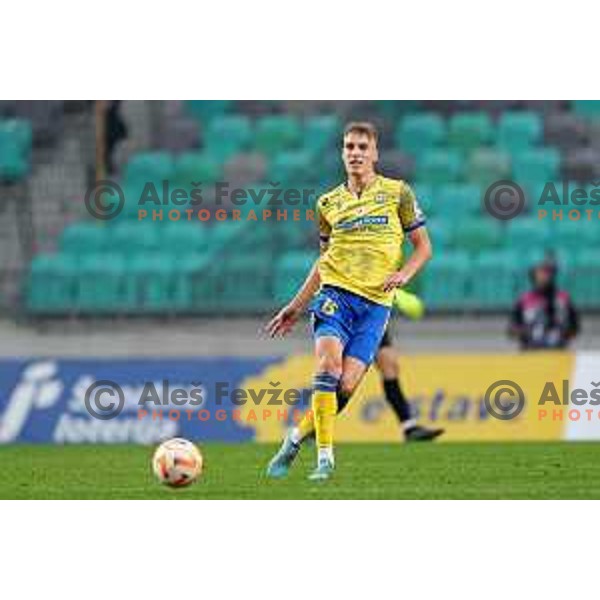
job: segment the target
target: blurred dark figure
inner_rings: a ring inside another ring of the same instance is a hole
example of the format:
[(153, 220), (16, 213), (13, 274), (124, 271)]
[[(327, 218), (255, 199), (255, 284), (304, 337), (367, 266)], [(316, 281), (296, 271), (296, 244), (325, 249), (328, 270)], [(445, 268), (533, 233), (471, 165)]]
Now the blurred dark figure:
[(106, 102), (105, 123), (105, 142), (104, 146), (105, 154), (104, 159), (107, 176), (113, 175), (116, 171), (114, 160), (114, 152), (118, 143), (126, 138), (128, 134), (127, 126), (120, 113), (121, 101), (116, 100)]
[(556, 283), (557, 275), (557, 265), (553, 258), (548, 258), (544, 262), (533, 267), (530, 272), (532, 286), (531, 290), (522, 294), (517, 301), (512, 312), (509, 330), (509, 335), (519, 341), (522, 349), (526, 350), (545, 349), (564, 349), (579, 331), (579, 316), (567, 292), (558, 288)]

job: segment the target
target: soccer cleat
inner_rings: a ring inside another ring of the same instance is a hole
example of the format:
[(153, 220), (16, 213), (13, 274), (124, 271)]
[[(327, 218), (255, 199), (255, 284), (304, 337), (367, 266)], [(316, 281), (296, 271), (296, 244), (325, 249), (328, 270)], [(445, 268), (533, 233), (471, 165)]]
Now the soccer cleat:
[(300, 445), (291, 441), (289, 434), (287, 434), (279, 450), (271, 460), (267, 468), (267, 476), (271, 478), (282, 478), (287, 476), (290, 468), (300, 449)]
[(332, 461), (328, 459), (324, 458), (319, 460), (317, 468), (309, 475), (308, 479), (312, 481), (323, 481), (328, 479), (332, 476), (334, 469), (334, 465)]
[(405, 439), (407, 442), (428, 441), (432, 441), (434, 440), (446, 431), (443, 429), (431, 429), (421, 426), (417, 425), (405, 431)]

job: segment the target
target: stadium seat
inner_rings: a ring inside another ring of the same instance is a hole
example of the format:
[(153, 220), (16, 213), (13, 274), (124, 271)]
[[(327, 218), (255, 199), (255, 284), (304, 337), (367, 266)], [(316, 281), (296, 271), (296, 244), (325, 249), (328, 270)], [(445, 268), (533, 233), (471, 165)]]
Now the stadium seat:
[(470, 184), (447, 184), (438, 187), (433, 201), (435, 206), (435, 214), (450, 217), (462, 218), (475, 215), (481, 211), (481, 191), (478, 185)]
[(173, 302), (171, 296), (174, 280), (174, 257), (167, 254), (165, 248), (161, 252), (136, 254), (131, 256), (128, 265), (127, 280), (132, 286), (134, 291), (130, 298), (131, 302), (127, 308), (132, 312), (149, 311), (147, 312), (162, 311), (167, 312), (172, 308)]
[(546, 145), (557, 147), (564, 151), (585, 145), (587, 138), (586, 124), (583, 118), (571, 112), (563, 113), (563, 112), (550, 114), (545, 117), (544, 130), (544, 138)]
[(111, 240), (110, 229), (104, 222), (92, 221), (83, 221), (70, 224), (66, 226), (61, 235), (60, 244), (60, 248), (63, 253), (79, 256), (89, 253), (100, 253), (110, 248)]
[(16, 181), (24, 177), (28, 174), (30, 167), (30, 156), (32, 144), (32, 132), (30, 124), (27, 121), (18, 119), (13, 119), (5, 121), (0, 121), (0, 179), (9, 182)]
[(313, 168), (313, 154), (305, 150), (295, 150), (278, 153), (273, 159), (268, 172), (269, 181), (277, 182), (284, 186), (299, 181), (310, 181), (315, 175)]
[(303, 135), (303, 147), (314, 154), (335, 148), (341, 133), (342, 126), (340, 120), (335, 115), (309, 116), (305, 121)]
[(566, 288), (572, 295), (576, 306), (583, 309), (598, 308), (600, 305), (600, 264), (598, 257), (600, 254), (600, 246), (595, 249), (588, 249), (574, 255), (572, 263), (567, 270), (566, 283)]
[(462, 174), (463, 164), (460, 154), (456, 151), (434, 150), (430, 150), (423, 153), (417, 161), (417, 167), (416, 176), (418, 181), (426, 182), (430, 184), (435, 185), (450, 183), (459, 180)]
[(137, 154), (130, 159), (125, 168), (125, 182), (134, 185), (138, 185), (144, 182), (159, 182), (163, 180), (169, 180), (173, 177), (174, 167), (173, 160), (170, 154), (165, 152), (150, 152)]
[(566, 156), (563, 165), (563, 175), (566, 179), (584, 182), (595, 180), (600, 177), (600, 149), (591, 148), (579, 148), (569, 151)]
[(481, 186), (484, 192), (492, 182), (510, 178), (510, 157), (507, 153), (494, 149), (483, 149), (475, 150), (469, 157), (466, 168), (466, 177), (467, 181)]
[(504, 233), (504, 245), (512, 248), (521, 253), (526, 253), (533, 248), (540, 249), (545, 249), (547, 244), (551, 243), (549, 227), (546, 221), (540, 220), (535, 216), (530, 217), (523, 217), (519, 216), (508, 223), (507, 227)]
[(223, 223), (215, 224), (212, 228), (203, 223), (183, 221), (184, 222), (173, 222), (166, 224), (161, 231), (161, 248), (172, 257), (178, 256), (183, 257), (192, 254), (207, 254), (211, 252), (215, 249), (219, 229), (223, 227)]
[(433, 203), (437, 202), (436, 187), (426, 182), (419, 181), (413, 185), (413, 189), (420, 207), (424, 212), (427, 217), (436, 214), (436, 207)]
[(56, 254), (42, 254), (35, 256), (31, 263), (26, 284), (26, 300), (28, 309), (34, 313), (43, 314), (67, 314), (75, 307), (75, 277), (77, 270), (77, 263), (74, 255)]
[(192, 182), (200, 182), (205, 185), (209, 185), (219, 180), (222, 174), (221, 169), (217, 160), (209, 154), (193, 152), (187, 152), (180, 155), (175, 159), (173, 177), (176, 183), (185, 187), (191, 186)]
[(225, 161), (234, 155), (244, 151), (249, 147), (252, 139), (252, 130), (250, 121), (248, 117), (240, 115), (228, 115), (215, 118), (208, 123), (203, 139), (204, 149), (206, 153), (218, 161)]
[(490, 118), (485, 112), (477, 112), (473, 113), (460, 113), (451, 117), (449, 123), (447, 142), (448, 146), (463, 152), (467, 153), (474, 149), (489, 144), (493, 141), (494, 129)]
[(585, 117), (596, 119), (600, 119), (600, 101), (596, 100), (574, 100), (573, 104), (575, 112)]
[(107, 228), (106, 233), (107, 240), (110, 244), (110, 248), (111, 252), (120, 254), (126, 257), (133, 254), (143, 252), (151, 252), (158, 251), (161, 245), (160, 232), (162, 223), (147, 221), (124, 221), (118, 222)]
[(449, 252), (437, 257), (428, 265), (419, 281), (425, 303), (432, 310), (451, 310), (464, 309), (468, 291), (467, 286), (472, 260), (463, 252)]
[(536, 180), (540, 181), (544, 180), (547, 181), (556, 179), (559, 175), (560, 161), (560, 154), (556, 149), (550, 148), (540, 148), (536, 149), (532, 149), (517, 153), (513, 155), (513, 175), (516, 182)]
[(297, 147), (301, 144), (302, 138), (302, 131), (299, 121), (295, 118), (282, 115), (277, 116), (267, 116), (260, 119), (256, 125), (256, 132), (254, 141), (256, 150), (263, 153), (271, 158), (279, 152)]
[(307, 275), (315, 261), (318, 257), (318, 253), (311, 251), (297, 251), (287, 253), (280, 258), (275, 265), (274, 276), (274, 297), (276, 304), (282, 305), (290, 300), (297, 291)]
[(466, 219), (453, 224), (453, 242), (455, 247), (474, 254), (499, 247), (502, 240), (502, 231), (498, 222), (489, 218), (482, 217)]
[(395, 132), (395, 144), (398, 149), (415, 157), (418, 159), (422, 153), (443, 144), (446, 136), (446, 131), (444, 121), (439, 115), (432, 113), (419, 113), (405, 116), (401, 121)]
[(498, 124), (497, 145), (500, 148), (510, 153), (521, 151), (536, 145), (540, 142), (542, 135), (542, 121), (538, 114), (531, 112), (509, 112), (503, 114), (500, 119)]
[(85, 255), (81, 260), (77, 272), (77, 278), (76, 308), (80, 311), (87, 313), (113, 313), (128, 309), (134, 303), (131, 296), (132, 292), (131, 280), (127, 278), (127, 272), (124, 258), (117, 254), (106, 254)]
[(190, 100), (185, 103), (188, 114), (200, 121), (209, 121), (214, 118), (222, 115), (226, 113), (233, 103), (233, 100)]
[(379, 153), (378, 171), (387, 177), (398, 179), (411, 180), (414, 170), (414, 159), (407, 154), (398, 150), (384, 150)]
[(430, 237), (434, 252), (436, 256), (435, 260), (437, 260), (437, 252), (441, 249), (452, 248), (453, 241), (450, 229), (447, 224), (434, 218), (432, 219), (428, 218), (427, 225), (427, 229)]
[(263, 155), (256, 153), (249, 153), (245, 154), (239, 154), (234, 156), (225, 164), (224, 171), (224, 179), (230, 183), (231, 187), (242, 186), (264, 181), (267, 174), (267, 161)]
[(510, 251), (493, 251), (483, 253), (475, 258), (470, 268), (469, 298), (468, 302), (471, 307), (477, 309), (508, 309), (515, 300), (515, 268), (522, 259), (518, 252)]

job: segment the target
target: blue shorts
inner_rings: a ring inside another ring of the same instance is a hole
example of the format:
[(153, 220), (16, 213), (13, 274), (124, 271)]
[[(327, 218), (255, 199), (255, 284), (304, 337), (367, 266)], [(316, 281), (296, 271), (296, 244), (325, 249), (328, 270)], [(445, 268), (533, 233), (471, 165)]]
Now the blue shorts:
[(309, 308), (312, 318), (314, 339), (324, 336), (334, 336), (340, 339), (344, 347), (344, 356), (351, 356), (361, 361), (367, 366), (372, 363), (386, 328), (391, 311), (390, 307), (379, 304), (353, 293), (333, 286), (325, 285), (312, 301)]

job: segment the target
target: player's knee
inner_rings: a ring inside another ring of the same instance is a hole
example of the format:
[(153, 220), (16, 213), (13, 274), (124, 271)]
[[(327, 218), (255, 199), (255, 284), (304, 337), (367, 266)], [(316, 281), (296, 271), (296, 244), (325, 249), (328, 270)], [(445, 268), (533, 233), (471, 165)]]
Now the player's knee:
[(322, 373), (327, 373), (333, 375), (339, 379), (341, 375), (342, 371), (342, 362), (341, 358), (327, 354), (318, 357), (318, 371)]

